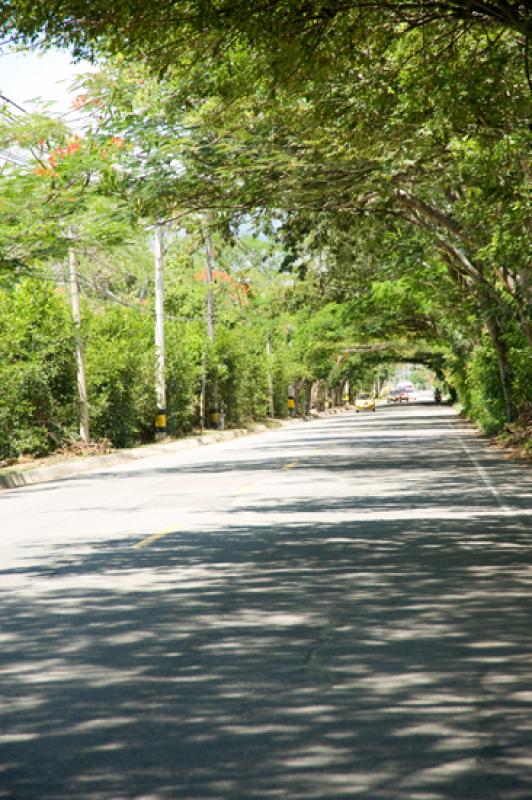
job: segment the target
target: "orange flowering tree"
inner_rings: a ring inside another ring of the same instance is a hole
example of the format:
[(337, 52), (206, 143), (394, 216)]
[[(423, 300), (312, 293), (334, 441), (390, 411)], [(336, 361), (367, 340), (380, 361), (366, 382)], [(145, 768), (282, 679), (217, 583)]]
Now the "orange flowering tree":
[(6, 113), (0, 117), (0, 217), (0, 268), (7, 269), (30, 267), (35, 263), (64, 257), (71, 242), (71, 230), (75, 229), (80, 248), (91, 245), (110, 246), (125, 240), (131, 228), (133, 218), (117, 192), (117, 174), (119, 157), (125, 143), (122, 137), (107, 137), (103, 139), (90, 135), (83, 136), (72, 132), (59, 121), (42, 114), (16, 116)]

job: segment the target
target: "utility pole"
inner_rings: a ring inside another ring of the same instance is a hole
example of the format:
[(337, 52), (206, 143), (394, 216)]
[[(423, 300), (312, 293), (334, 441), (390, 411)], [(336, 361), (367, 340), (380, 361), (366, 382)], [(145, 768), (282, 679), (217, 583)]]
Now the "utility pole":
[[(288, 387), (288, 400), (287, 402), (288, 412), (290, 416), (294, 416), (296, 408), (295, 392), (295, 388), (292, 382)], [(287, 331), (287, 346), (290, 351), (292, 344), (292, 336), (293, 330), (292, 326), (288, 326)]]
[(213, 344), (215, 339), (214, 307), (213, 288), (213, 251), (211, 233), (206, 229), (205, 239), (206, 249), (206, 272), (207, 294), (206, 298), (207, 310), (207, 329), (209, 341)]
[(267, 372), (268, 370), (268, 382), (269, 400), (270, 414), (271, 418), (275, 418), (274, 394), (273, 379), (272, 375), (271, 362), (271, 357), (272, 353), (271, 346), (271, 337), (269, 332), (266, 339), (266, 348), (268, 359)]
[[(86, 385), (83, 344), (81, 334), (81, 325), (80, 296), (77, 263), (77, 255), (73, 244), (70, 245), (69, 252), (69, 263), (71, 298), (73, 317), (76, 330), (75, 340), (76, 346), (77, 380), (80, 414), (80, 437), (82, 441), (87, 444), (90, 442), (90, 434), (88, 401)], [(71, 228), (69, 235), (72, 241), (74, 240), (74, 234)]]
[(350, 384), (348, 379), (347, 379), (344, 384), (343, 389), (343, 401), (345, 404), (349, 403), (350, 395)]
[(202, 361), (201, 384), (200, 407), (200, 416), (201, 432), (204, 432), (206, 425), (206, 348), (203, 344)]
[[(213, 283), (213, 250), (211, 233), (206, 226), (204, 236), (205, 240), (206, 258), (206, 280), (207, 290), (206, 297), (207, 319), (207, 335), (212, 346), (215, 341), (215, 325), (214, 306)], [(210, 414), (210, 422), (217, 428), (220, 420), (218, 405), (218, 391), (217, 378), (215, 374), (213, 385), (213, 389), (212, 406)], [(203, 394), (203, 403), (205, 404), (206, 381), (205, 368), (204, 369)]]
[(167, 430), (166, 400), (165, 365), (164, 316), (164, 252), (163, 229), (162, 224), (157, 223), (155, 230), (155, 336), (156, 358), (156, 384), (157, 412), (155, 422), (155, 430), (156, 438), (160, 439), (165, 437)]

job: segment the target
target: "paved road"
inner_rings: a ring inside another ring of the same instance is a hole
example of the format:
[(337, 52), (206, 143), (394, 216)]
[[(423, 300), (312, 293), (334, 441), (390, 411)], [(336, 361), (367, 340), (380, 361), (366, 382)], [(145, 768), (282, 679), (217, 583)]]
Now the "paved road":
[(532, 482), (529, 468), (503, 460), (445, 407), (415, 405), (380, 408), (376, 414), (340, 416), (258, 436), (1, 494), (0, 798), (14, 800), (346, 800), (530, 800), (532, 793)]

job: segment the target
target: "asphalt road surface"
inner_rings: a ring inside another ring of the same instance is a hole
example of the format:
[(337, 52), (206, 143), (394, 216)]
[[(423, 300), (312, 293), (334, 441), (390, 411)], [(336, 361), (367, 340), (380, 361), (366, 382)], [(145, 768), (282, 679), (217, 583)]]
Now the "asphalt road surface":
[(483, 441), (446, 406), (409, 405), (297, 424), (290, 428), (0, 494), (1, 601), (0, 656), (0, 798), (14, 800), (440, 800), (531, 800), (532, 792), (532, 482), (531, 468), (508, 460)]

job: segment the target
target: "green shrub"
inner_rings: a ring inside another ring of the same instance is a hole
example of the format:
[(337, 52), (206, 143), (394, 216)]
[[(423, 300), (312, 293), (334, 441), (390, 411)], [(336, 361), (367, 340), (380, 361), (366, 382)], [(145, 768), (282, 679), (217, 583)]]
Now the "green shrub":
[[(480, 344), (474, 348), (469, 358), (455, 370), (454, 383), (458, 390), (460, 399), (467, 414), (478, 423), (484, 432), (492, 435), (502, 430), (507, 421), (505, 405), (501, 385), (499, 371), (495, 353), (489, 337), (485, 335)], [(532, 399), (532, 350), (516, 325), (505, 335), (509, 370), (511, 395), (517, 415)]]
[(153, 425), (156, 409), (155, 382), (155, 361), (152, 318), (135, 310), (115, 306), (102, 313), (87, 314), (84, 325), (87, 383), (91, 429), (91, 435), (95, 438), (107, 438), (117, 447), (131, 446), (136, 443), (149, 440), (153, 435)]
[(258, 331), (250, 327), (219, 328), (217, 335), (215, 352), (214, 356), (216, 360), (220, 401), (224, 406), (226, 422), (230, 424), (237, 424), (253, 419), (262, 419), (268, 415), (268, 384), (266, 350), (265, 342)]
[(199, 420), (199, 398), (201, 387), (203, 333), (197, 324), (176, 323), (169, 320), (166, 327), (166, 385), (168, 428), (169, 433), (173, 434), (189, 431)]
[(505, 409), (496, 357), (492, 345), (486, 335), (481, 344), (474, 349), (467, 367), (468, 411), (484, 432), (491, 434), (501, 430), (506, 420)]
[(0, 383), (2, 390), (0, 397), (0, 458), (14, 458), (24, 453), (42, 455), (58, 447), (75, 432), (78, 426), (76, 398), (76, 378), (74, 334), (69, 309), (52, 285), (26, 278), (10, 289), (0, 290)]

